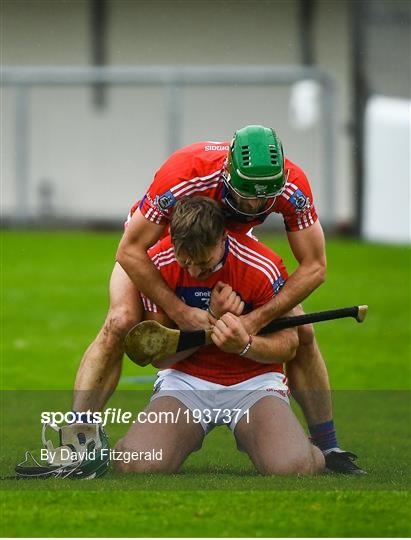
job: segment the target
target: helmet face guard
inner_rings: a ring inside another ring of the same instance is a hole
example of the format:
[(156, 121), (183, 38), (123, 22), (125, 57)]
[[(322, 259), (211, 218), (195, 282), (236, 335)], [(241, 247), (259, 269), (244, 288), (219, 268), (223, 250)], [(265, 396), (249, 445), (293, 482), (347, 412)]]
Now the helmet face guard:
[(277, 196), (269, 197), (261, 196), (257, 198), (262, 201), (266, 200), (266, 203), (262, 209), (257, 211), (252, 212), (248, 212), (240, 208), (238, 203), (233, 196), (234, 195), (241, 199), (251, 201), (255, 201), (257, 197), (245, 195), (235, 189), (232, 185), (230, 181), (230, 176), (228, 172), (223, 171), (222, 175), (224, 183), (227, 189), (227, 193), (224, 199), (225, 202), (230, 208), (233, 212), (247, 217), (257, 217), (266, 213), (272, 208), (275, 203)]
[[(90, 479), (99, 477), (107, 472), (110, 461), (110, 452), (108, 438), (100, 424), (72, 424), (60, 427), (47, 423), (43, 424), (42, 435), (43, 446), (47, 451), (47, 462), (39, 461), (30, 451), (26, 451), (24, 460), (15, 467), (16, 478), (32, 479), (49, 478), (59, 478)], [(49, 426), (59, 434), (60, 446), (54, 447), (52, 441), (46, 439), (46, 431)]]
[[(265, 213), (272, 208), (278, 195), (282, 194), (288, 175), (284, 169), (284, 159), (282, 145), (274, 130), (262, 126), (252, 125), (236, 131), (229, 150), (226, 170), (223, 174), (223, 179), (230, 196), (226, 198), (226, 202), (234, 211), (247, 216), (257, 216)], [(262, 211), (249, 213), (239, 208), (236, 204), (235, 197), (245, 200), (267, 200), (267, 204)]]

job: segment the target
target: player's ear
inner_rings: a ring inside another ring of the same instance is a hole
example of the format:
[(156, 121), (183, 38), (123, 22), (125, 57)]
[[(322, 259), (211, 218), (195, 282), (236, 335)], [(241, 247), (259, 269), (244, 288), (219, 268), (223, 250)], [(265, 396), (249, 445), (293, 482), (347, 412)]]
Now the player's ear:
[(222, 242), (225, 242), (227, 238), (227, 232), (225, 229), (222, 237)]

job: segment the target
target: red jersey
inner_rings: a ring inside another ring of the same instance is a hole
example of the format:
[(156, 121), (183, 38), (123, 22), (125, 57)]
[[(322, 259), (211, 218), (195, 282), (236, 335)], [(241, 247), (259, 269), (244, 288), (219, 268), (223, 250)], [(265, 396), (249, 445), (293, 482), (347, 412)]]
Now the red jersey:
[(311, 189), (304, 172), (296, 165), (285, 158), (285, 168), (289, 176), (282, 194), (278, 196), (273, 206), (267, 213), (257, 217), (243, 217), (233, 216), (225, 202), (226, 190), (222, 176), (223, 167), (229, 148), (229, 142), (214, 142), (206, 141), (192, 144), (177, 151), (171, 155), (156, 173), (153, 181), (142, 200), (134, 205), (129, 215), (129, 220), (138, 207), (147, 220), (159, 224), (167, 224), (170, 220), (174, 205), (178, 199), (184, 196), (194, 196), (201, 195), (209, 197), (219, 202), (225, 212), (226, 218), (226, 226), (230, 231), (247, 232), (253, 227), (263, 222), (271, 212), (282, 214), (285, 226), (287, 231), (297, 231), (310, 227), (318, 218), (314, 207)]
[[(227, 238), (224, 257), (209, 278), (201, 281), (191, 277), (176, 261), (173, 245), (169, 236), (165, 237), (147, 252), (165, 281), (176, 294), (180, 298), (189, 306), (204, 309), (208, 308), (213, 287), (219, 281), (229, 284), (241, 297), (245, 304), (244, 314), (265, 304), (280, 290), (287, 278), (287, 273), (281, 258), (267, 247), (249, 236), (229, 234)], [(188, 358), (173, 365), (172, 368), (209, 381), (227, 386), (235, 384), (267, 372), (283, 372), (283, 364), (263, 364), (235, 354), (223, 352), (214, 345), (208, 345), (200, 348)], [(145, 311), (160, 312), (161, 310), (146, 297), (142, 295)]]

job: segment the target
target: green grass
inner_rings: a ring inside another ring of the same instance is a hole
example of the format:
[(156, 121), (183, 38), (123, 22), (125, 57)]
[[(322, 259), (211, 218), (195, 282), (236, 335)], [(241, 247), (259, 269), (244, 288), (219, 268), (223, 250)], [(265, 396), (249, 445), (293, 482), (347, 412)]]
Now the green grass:
[(255, 492), (234, 492), (229, 495), (223, 491), (171, 493), (159, 491), (147, 493), (83, 493), (73, 492), (45, 492), (40, 499), (36, 493), (25, 493), (24, 498), (17, 492), (6, 493), (4, 502), (8, 506), (3, 516), (6, 524), (13, 523), (13, 527), (5, 527), (6, 534), (17, 536), (47, 536), (55, 535), (62, 536), (177, 537), (206, 536), (229, 537), (241, 536), (250, 537), (288, 537), (292, 536), (315, 537), (407, 536), (411, 533), (408, 524), (410, 508), (409, 501), (404, 493), (385, 493), (383, 502), (379, 493), (337, 492), (284, 492), (280, 494)]
[[(371, 472), (367, 477), (268, 478), (257, 475), (246, 456), (237, 452), (230, 432), (223, 428), (215, 429), (206, 439), (203, 450), (191, 455), (179, 475), (127, 477), (111, 472), (100, 480), (88, 482), (57, 481), (29, 482), (2, 481), (2, 534), (8, 536), (367, 536), (409, 536), (410, 420), (409, 390), (410, 386), (410, 248), (402, 246), (395, 247), (363, 244), (347, 240), (328, 239), (328, 280), (303, 304), (307, 311), (367, 303), (371, 309), (364, 325), (347, 320), (318, 324), (315, 332), (328, 365), (333, 388), (335, 415), (340, 439), (345, 447), (360, 453), (362, 465)], [(2, 273), (1, 380), (3, 389), (2, 408), (2, 474), (8, 474), (24, 450), (39, 448), (39, 411), (70, 408), (70, 392), (80, 357), (103, 322), (107, 305), (107, 286), (119, 234), (4, 232), (2, 240)], [(138, 386), (124, 382), (109, 404), (128, 410), (140, 410), (148, 398), (149, 383)], [(284, 237), (259, 237), (282, 255), (290, 272), (295, 265)], [(140, 369), (125, 360), (123, 375), (130, 376), (154, 373), (151, 367)], [(109, 437), (114, 441), (124, 433), (125, 426), (108, 426)]]

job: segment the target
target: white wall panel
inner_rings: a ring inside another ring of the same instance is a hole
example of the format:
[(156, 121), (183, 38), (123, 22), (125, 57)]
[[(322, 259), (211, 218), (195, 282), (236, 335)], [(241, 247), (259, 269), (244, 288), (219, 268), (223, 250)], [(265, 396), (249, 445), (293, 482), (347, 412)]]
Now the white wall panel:
[(368, 240), (387, 242), (411, 242), (410, 218), (411, 210), (411, 171), (410, 167), (411, 145), (411, 101), (380, 96), (375, 96), (369, 102), (366, 110), (365, 133), (365, 169), (363, 234)]

